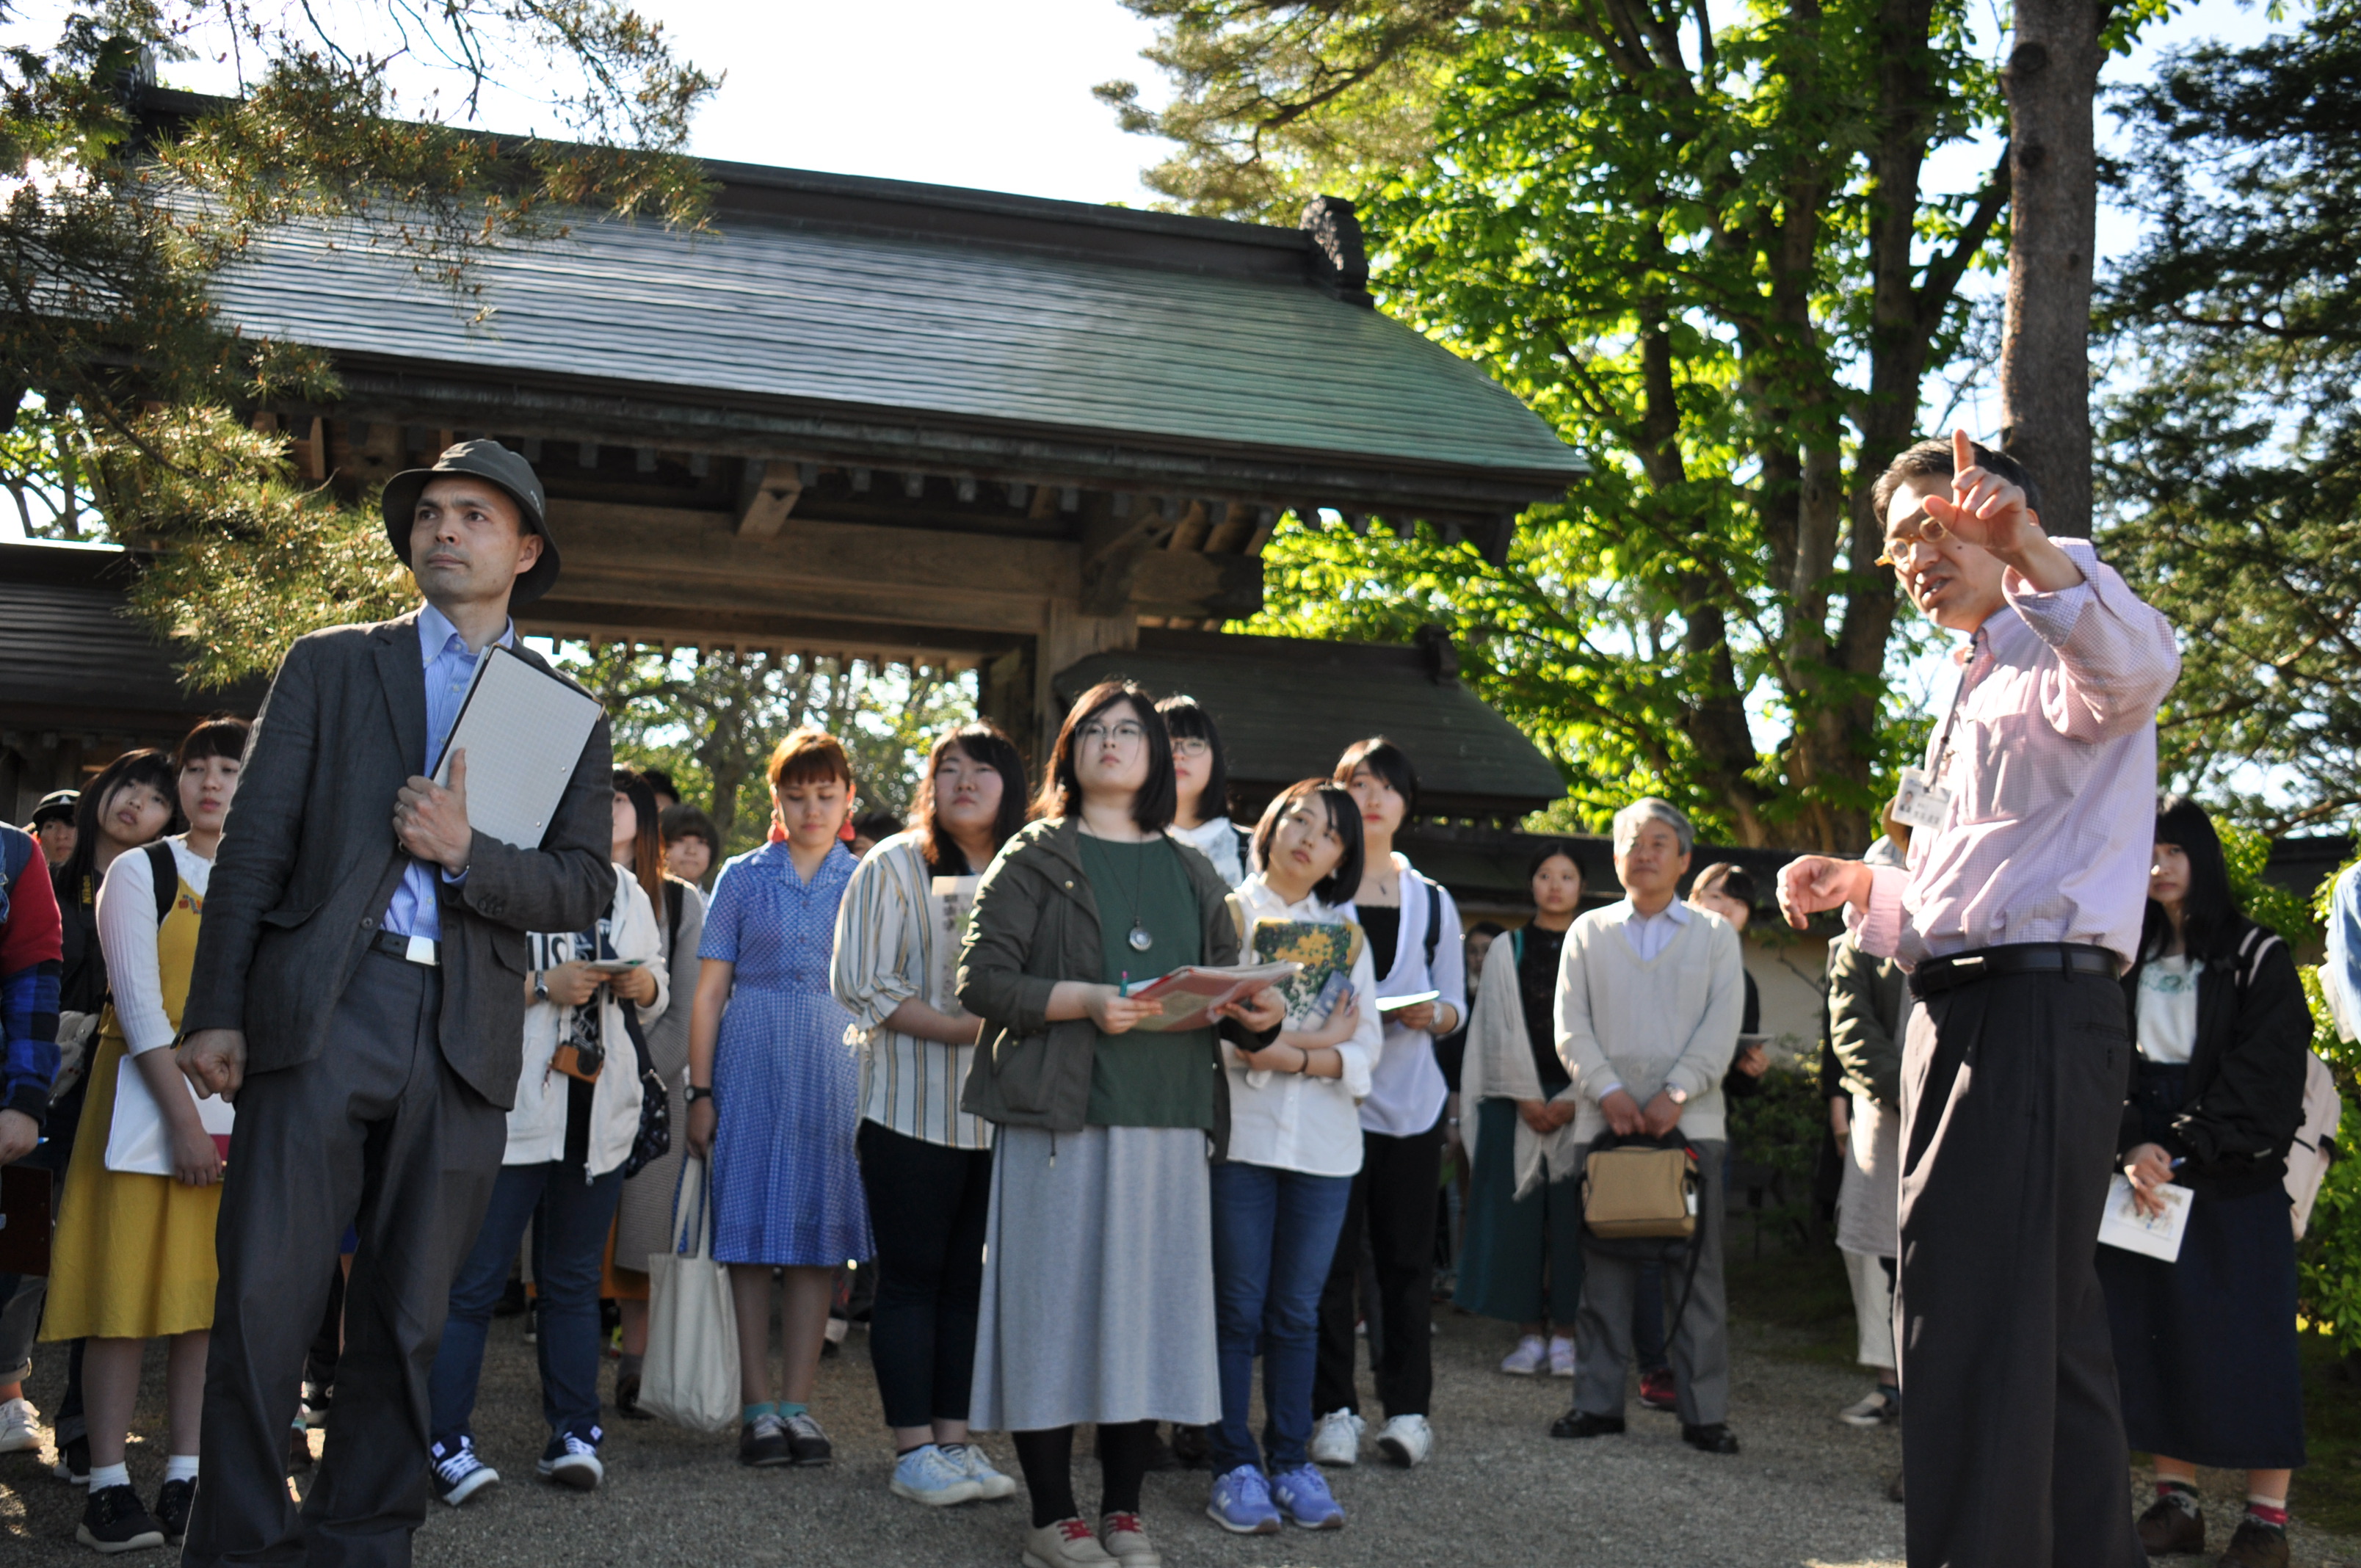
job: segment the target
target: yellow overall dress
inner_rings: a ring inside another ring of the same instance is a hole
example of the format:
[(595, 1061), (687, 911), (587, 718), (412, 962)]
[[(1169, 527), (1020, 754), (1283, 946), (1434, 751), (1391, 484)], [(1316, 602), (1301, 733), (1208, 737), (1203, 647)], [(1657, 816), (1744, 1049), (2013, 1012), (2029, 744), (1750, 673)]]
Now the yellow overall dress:
[[(146, 1339), (211, 1328), (217, 1282), (214, 1240), (221, 1186), (191, 1187), (170, 1177), (112, 1171), (104, 1164), (126, 1036), (111, 1004), (106, 1011), (63, 1192), (40, 1337), (46, 1342), (87, 1337)], [(164, 1010), (177, 1029), (187, 996), (203, 901), (182, 879), (171, 909), (158, 931), (158, 958)]]

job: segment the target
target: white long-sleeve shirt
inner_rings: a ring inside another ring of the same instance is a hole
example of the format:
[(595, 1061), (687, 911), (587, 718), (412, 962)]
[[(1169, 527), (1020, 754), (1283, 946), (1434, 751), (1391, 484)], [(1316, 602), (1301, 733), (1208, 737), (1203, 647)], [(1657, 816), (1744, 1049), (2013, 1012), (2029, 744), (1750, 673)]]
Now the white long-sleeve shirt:
[[(1414, 869), (1407, 857), (1396, 850), (1391, 857), (1400, 876), (1402, 904), (1394, 953), (1376, 956), (1380, 997), (1408, 996), (1430, 990), (1439, 992), (1438, 1008), (1447, 1005), (1459, 1020), (1467, 1015), (1464, 936), (1455, 901), (1440, 884), (1413, 885)], [(1433, 1052), (1433, 1035), (1389, 1022), (1384, 1027), (1384, 1045), (1359, 1116), (1364, 1130), (1397, 1137), (1415, 1136), (1436, 1126), (1449, 1092)], [(1431, 920), (1439, 933), (1432, 966), (1426, 960), (1426, 936)], [(1357, 909), (1348, 905), (1339, 913), (1357, 922)]]
[[(1321, 1176), (1350, 1177), (1361, 1168), (1362, 1144), (1356, 1101), (1369, 1091), (1372, 1073), (1384, 1047), (1374, 965), (1365, 938), (1353, 964), (1351, 981), (1361, 1015), (1353, 1036), (1338, 1047), (1343, 1074), (1334, 1079), (1266, 1069), (1247, 1070), (1228, 1041), (1221, 1047), (1230, 1079), (1231, 1127), (1226, 1157), (1232, 1161)], [(1256, 872), (1233, 894), (1245, 915), (1249, 941), (1255, 921), (1270, 920), (1341, 924), (1349, 917), (1313, 896), (1288, 905)], [(1325, 1019), (1290, 1019), (1288, 1027), (1317, 1032)]]
[[(149, 855), (144, 848), (123, 852), (111, 863), (96, 899), (97, 922), (114, 1007), (131, 1056), (172, 1046), (178, 1031), (165, 1009), (159, 966), (155, 878)], [(180, 876), (201, 901), (204, 897), (214, 862), (190, 850), (184, 835), (166, 839)]]

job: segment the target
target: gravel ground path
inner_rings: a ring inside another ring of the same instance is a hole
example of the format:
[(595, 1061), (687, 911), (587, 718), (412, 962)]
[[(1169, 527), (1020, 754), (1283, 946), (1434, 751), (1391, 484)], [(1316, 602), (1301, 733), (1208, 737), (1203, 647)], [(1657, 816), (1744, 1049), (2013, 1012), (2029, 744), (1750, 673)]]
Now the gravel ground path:
[[(1428, 1464), (1404, 1473), (1373, 1459), (1332, 1478), (1351, 1521), (1341, 1533), (1232, 1538), (1202, 1517), (1207, 1477), (1188, 1472), (1151, 1475), (1143, 1503), (1149, 1530), (1175, 1568), (1643, 1563), (1704, 1568), (1899, 1568), (1903, 1511), (1883, 1496), (1900, 1457), (1894, 1433), (1846, 1429), (1832, 1414), (1865, 1390), (1858, 1375), (1790, 1357), (1777, 1331), (1737, 1326), (1732, 1424), (1746, 1446), (1736, 1458), (1707, 1457), (1681, 1445), (1674, 1419), (1631, 1408), (1629, 1435), (1582, 1442), (1551, 1441), (1545, 1427), (1568, 1401), (1566, 1381), (1503, 1377), (1492, 1367), (1506, 1347), (1499, 1326), (1445, 1312), (1436, 1343), (1436, 1452)], [(932, 1511), (886, 1493), (891, 1459), (861, 1331), (823, 1368), (815, 1410), (834, 1435), (840, 1459), (829, 1469), (744, 1471), (732, 1462), (734, 1439), (693, 1435), (653, 1422), (615, 1422), (605, 1451), (608, 1485), (586, 1497), (536, 1480), (532, 1467), (544, 1440), (533, 1359), (516, 1319), (494, 1326), (479, 1410), (480, 1447), (507, 1482), (458, 1512), (435, 1504), (416, 1544), (422, 1568), (591, 1568), (595, 1565), (770, 1563), (923, 1568), (1013, 1564), (1026, 1521), (1023, 1497)], [(72, 1541), (82, 1494), (51, 1479), (30, 1454), (0, 1455), (0, 1559), (23, 1568), (91, 1563), (95, 1556)], [(160, 1478), (160, 1358), (154, 1352), (131, 1458), (133, 1479), (148, 1496)], [(2361, 1563), (2361, 1547), (2297, 1528), (2295, 1561), (2301, 1565)], [(45, 1406), (62, 1381), (62, 1359), (45, 1346), (32, 1390)], [(2228, 1495), (2209, 1501), (2218, 1551), (2236, 1511)], [(1095, 1467), (1078, 1460), (1077, 1492), (1086, 1508), (1096, 1503)], [(985, 1440), (1002, 1467), (1016, 1470), (1005, 1438)]]

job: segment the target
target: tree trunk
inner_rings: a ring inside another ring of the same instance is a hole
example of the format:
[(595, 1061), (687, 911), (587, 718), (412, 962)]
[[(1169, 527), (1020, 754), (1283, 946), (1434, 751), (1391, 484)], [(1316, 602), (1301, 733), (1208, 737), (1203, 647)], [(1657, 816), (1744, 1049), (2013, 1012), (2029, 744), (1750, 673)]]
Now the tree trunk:
[(2011, 113), (2012, 167), (2011, 248), (2000, 371), (2003, 447), (2029, 469), (2041, 490), (2041, 520), (2051, 533), (2087, 538), (2093, 523), (2089, 348), (2096, 193), (2093, 103), (2102, 54), (2099, 34), (2103, 10), (2090, 0), (2017, 0), (2013, 45), (2003, 80)]

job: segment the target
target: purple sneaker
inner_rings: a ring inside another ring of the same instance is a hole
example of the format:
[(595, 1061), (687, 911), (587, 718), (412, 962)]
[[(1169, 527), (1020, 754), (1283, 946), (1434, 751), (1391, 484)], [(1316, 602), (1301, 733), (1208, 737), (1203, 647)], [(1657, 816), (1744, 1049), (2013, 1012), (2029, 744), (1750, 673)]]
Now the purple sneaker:
[(1253, 1464), (1242, 1464), (1214, 1479), (1205, 1513), (1224, 1530), (1238, 1534), (1271, 1534), (1281, 1530), (1280, 1512), (1273, 1505), (1270, 1486), (1260, 1470)]
[(1313, 1464), (1308, 1462), (1293, 1470), (1282, 1473), (1274, 1478), (1269, 1488), (1278, 1507), (1288, 1519), (1299, 1527), (1312, 1530), (1337, 1530), (1344, 1527), (1345, 1514), (1333, 1496), (1323, 1473)]

